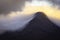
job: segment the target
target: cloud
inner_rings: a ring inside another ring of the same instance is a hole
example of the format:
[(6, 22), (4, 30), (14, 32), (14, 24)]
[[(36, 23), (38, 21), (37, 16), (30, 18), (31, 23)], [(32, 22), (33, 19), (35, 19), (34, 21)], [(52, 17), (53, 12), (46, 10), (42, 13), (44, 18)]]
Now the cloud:
[(7, 19), (6, 17), (0, 18), (0, 30), (10, 31), (14, 31), (19, 30), (19, 31), (24, 29), (28, 22), (32, 20), (33, 16), (34, 15), (29, 15), (29, 16), (21, 14), (22, 15), (16, 16), (15, 17), (11, 19), (8, 17)]
[(0, 0), (0, 14), (7, 14), (8, 12), (15, 11), (22, 11), (23, 8), (26, 1), (30, 1), (29, 2), (32, 0)]
[(60, 0), (48, 0), (49, 3), (50, 1), (53, 5), (52, 6), (60, 8)]
[[(22, 14), (24, 13), (17, 15), (16, 13), (16, 16), (12, 17), (11, 19), (9, 15), (7, 16), (3, 16), (6, 15), (6, 14), (10, 12), (12, 14), (10, 15), (14, 14), (15, 15), (15, 12), (18, 11), (20, 13), (19, 11), (23, 11), (22, 10), (24, 7), (26, 1), (31, 2), (31, 0), (0, 0), (0, 25), (0, 30), (6, 31), (5, 30), (11, 31), (9, 30), (14, 31), (19, 29), (22, 30), (26, 24), (27, 23), (34, 17), (30, 15), (29, 16), (25, 14)], [(5, 14), (3, 15), (1, 15), (1, 14)], [(13, 13), (12, 12), (13, 10)], [(0, 32), (0, 33), (1, 33), (2, 32)]]

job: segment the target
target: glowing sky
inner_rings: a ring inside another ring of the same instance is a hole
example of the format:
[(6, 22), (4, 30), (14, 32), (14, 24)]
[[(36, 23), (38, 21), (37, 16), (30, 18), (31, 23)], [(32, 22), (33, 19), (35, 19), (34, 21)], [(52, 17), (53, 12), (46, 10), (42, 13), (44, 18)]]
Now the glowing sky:
[[(31, 3), (27, 2), (26, 1), (25, 7), (22, 12), (16, 11), (18, 12), (10, 12), (13, 13), (8, 16), (12, 17), (23, 14), (24, 12), (24, 15), (30, 15), (36, 12), (41, 11), (45, 13), (47, 15), (51, 17), (60, 19), (60, 10), (57, 9), (53, 7), (51, 7), (51, 3), (49, 3), (46, 1), (41, 1), (33, 0)], [(52, 14), (53, 16), (51, 16)], [(18, 14), (15, 14), (16, 13)], [(55, 14), (56, 15), (54, 15), (54, 14)]]
[[(60, 19), (60, 10), (57, 9), (57, 7), (55, 8), (51, 6), (53, 4), (46, 2), (48, 1), (41, 1), (33, 0), (32, 3), (26, 3), (26, 6), (23, 12), (24, 13), (30, 14), (36, 12), (41, 11), (45, 13), (47, 15), (51, 17)], [(27, 11), (28, 11), (28, 12), (27, 13)], [(52, 15), (53, 15), (53, 16), (52, 17)]]

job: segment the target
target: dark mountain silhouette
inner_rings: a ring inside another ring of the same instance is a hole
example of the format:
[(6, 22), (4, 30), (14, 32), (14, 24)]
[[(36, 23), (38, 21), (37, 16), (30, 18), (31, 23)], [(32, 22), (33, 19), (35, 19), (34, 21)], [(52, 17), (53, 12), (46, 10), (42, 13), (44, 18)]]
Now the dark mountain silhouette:
[(35, 16), (27, 25), (25, 29), (21, 31), (11, 32), (7, 32), (2, 35), (0, 35), (0, 40), (56, 40), (60, 39), (60, 28), (51, 22), (46, 16), (43, 12), (37, 12), (35, 15)]

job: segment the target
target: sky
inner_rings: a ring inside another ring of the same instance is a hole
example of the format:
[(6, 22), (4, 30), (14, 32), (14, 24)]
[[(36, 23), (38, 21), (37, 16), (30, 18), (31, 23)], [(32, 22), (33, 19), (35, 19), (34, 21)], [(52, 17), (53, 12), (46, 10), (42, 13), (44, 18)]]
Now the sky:
[[(53, 4), (47, 1), (40, 1), (34, 0), (31, 2), (25, 2), (25, 7), (21, 10), (23, 11), (19, 11), (13, 12), (15, 11), (9, 12), (12, 13), (8, 15), (10, 19), (11, 18), (14, 18), (15, 16), (26, 15), (24, 16), (35, 14), (33, 13), (40, 11), (38, 12), (43, 12), (47, 15), (52, 18), (59, 19), (60, 21), (60, 9), (59, 11), (58, 7), (55, 7), (51, 5)], [(53, 16), (51, 16), (52, 13)], [(1, 16), (2, 16), (2, 15), (1, 14)]]
[[(60, 19), (60, 9), (59, 11), (58, 7), (53, 7), (52, 4), (46, 1), (40, 1), (34, 0), (31, 2), (27, 2), (26, 1), (25, 6), (23, 10), (24, 11), (18, 12), (20, 11), (15, 12), (18, 14), (13, 14), (9, 15), (12, 17), (20, 14), (20, 13), (24, 13), (24, 15), (29, 15), (39, 11), (42, 12), (43, 12), (47, 15), (51, 17), (54, 17)], [(51, 12), (52, 14), (53, 16), (51, 16)], [(54, 14), (55, 14), (56, 15), (54, 15)]]
[[(23, 12), (26, 12), (28, 14), (27, 10), (28, 12), (29, 10), (29, 14), (30, 13), (41, 11), (45, 13), (49, 16), (54, 17), (60, 19), (60, 9), (59, 11), (58, 7), (56, 7), (52, 6), (52, 3), (50, 3), (47, 1), (41, 1), (33, 0), (31, 4), (30, 2), (30, 6), (27, 2), (26, 7), (25, 9), (27, 9)], [(51, 16), (51, 12), (52, 14), (54, 16)]]

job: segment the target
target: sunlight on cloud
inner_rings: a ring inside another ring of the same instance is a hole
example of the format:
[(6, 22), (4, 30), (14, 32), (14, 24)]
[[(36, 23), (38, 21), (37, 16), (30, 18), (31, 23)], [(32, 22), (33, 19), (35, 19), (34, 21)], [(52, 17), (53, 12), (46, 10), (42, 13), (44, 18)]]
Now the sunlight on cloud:
[[(26, 6), (23, 12), (21, 13), (31, 14), (35, 12), (39, 12), (37, 11), (43, 12), (50, 17), (55, 18), (60, 20), (60, 10), (56, 9), (58, 8), (52, 7), (52, 4), (46, 1), (41, 1), (33, 0), (32, 3), (26, 3)], [(51, 16), (52, 13), (53, 16)]]
[(48, 2), (47, 1), (43, 1), (33, 0), (31, 4), (31, 6), (47, 6), (48, 4)]
[[(24, 16), (22, 15), (27, 16), (34, 14), (35, 12), (39, 12), (37, 11), (43, 12), (47, 15), (51, 17), (60, 19), (59, 13), (60, 15), (60, 10), (59, 10), (50, 6), (52, 5), (46, 1), (41, 1), (33, 0), (31, 3), (27, 2), (25, 3), (25, 7), (21, 13), (20, 11), (14, 12), (9, 12), (12, 14), (7, 15), (11, 18), (13, 18), (17, 16)], [(51, 16), (52, 13), (53, 16)], [(55, 16), (54, 14), (55, 12)], [(58, 13), (58, 14), (57, 15), (57, 13)]]

